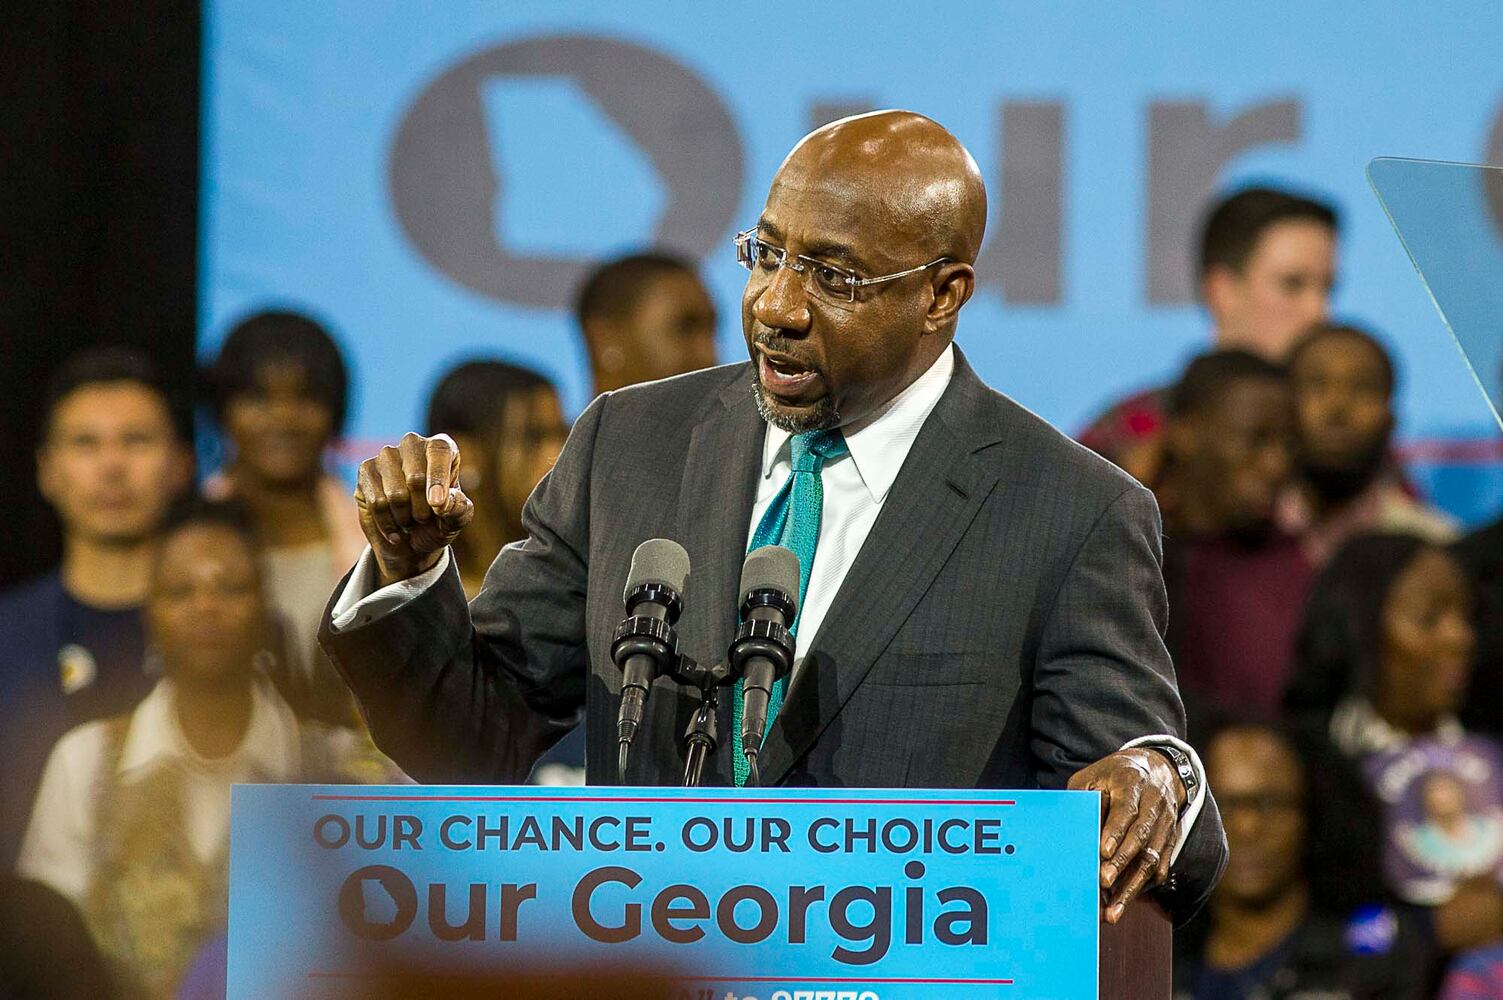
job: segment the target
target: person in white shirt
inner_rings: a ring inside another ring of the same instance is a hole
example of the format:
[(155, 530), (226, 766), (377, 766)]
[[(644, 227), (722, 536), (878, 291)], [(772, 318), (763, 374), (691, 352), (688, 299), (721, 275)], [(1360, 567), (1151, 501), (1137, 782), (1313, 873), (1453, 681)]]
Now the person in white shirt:
[(18, 873), (51, 886), (77, 905), (130, 996), (166, 997), (201, 942), (225, 924), (231, 787), (235, 782), (384, 781), (397, 776), (360, 733), (299, 719), (263, 672), (273, 640), (251, 537), (225, 510), (206, 507), (174, 524), (163, 536), (146, 607), (152, 654), (160, 658), (164, 677), (130, 714), (77, 726), (57, 742), (46, 767), (19, 856)]

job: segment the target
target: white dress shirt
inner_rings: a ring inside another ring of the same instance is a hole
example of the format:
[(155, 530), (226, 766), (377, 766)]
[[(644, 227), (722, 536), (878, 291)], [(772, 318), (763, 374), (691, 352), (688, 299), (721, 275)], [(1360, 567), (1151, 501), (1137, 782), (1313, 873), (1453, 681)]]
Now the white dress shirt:
[[(818, 542), (798, 626), (802, 648), (811, 648), (838, 591), (867, 538), (919, 432), (948, 385), (954, 369), (953, 350), (947, 350), (923, 375), (874, 413), (842, 429), (850, 454), (826, 461), (822, 470), (823, 505)], [(763, 517), (791, 473), (791, 433), (769, 424), (766, 428), (760, 479), (747, 537), (749, 544)]]
[[(218, 759), (205, 758), (194, 750), (179, 726), (172, 679), (163, 679), (133, 710), (119, 752), (114, 781), (127, 786), (165, 768), (176, 768), (182, 777), (182, 816), (161, 817), (162, 823), (182, 823), (188, 843), (199, 861), (208, 864), (228, 850), (231, 788), (236, 783), (297, 781), (304, 775), (304, 727), (269, 681), (257, 681), (253, 687), (251, 711), (245, 735), (234, 751)], [(98, 806), (108, 753), (109, 721), (93, 721), (68, 730), (52, 750), (42, 776), (17, 863), (17, 874), (46, 883), (80, 906), (93, 880), (99, 830)], [(329, 760), (355, 760), (361, 756), (360, 738), (348, 729), (317, 727)]]
[[(827, 461), (822, 468), (823, 508), (819, 538), (799, 623), (800, 646), (811, 647), (845, 578), (867, 538), (918, 435), (946, 389), (955, 369), (954, 350), (950, 347), (918, 379), (875, 412), (843, 428), (850, 454)], [(446, 551), (439, 563), (422, 575), (375, 590), (377, 575), (372, 552), (368, 547), (334, 609), (332, 625), (335, 631), (371, 621), (404, 604), (437, 582), (447, 568), (449, 556)], [(769, 424), (766, 428), (757, 495), (747, 533), (748, 545), (761, 519), (791, 472), (790, 433)], [(1187, 753), (1200, 780), (1183, 813), (1176, 856), (1202, 806), (1206, 786), (1202, 764), (1192, 747), (1167, 734), (1153, 734), (1132, 741), (1122, 749), (1143, 745), (1172, 745)]]

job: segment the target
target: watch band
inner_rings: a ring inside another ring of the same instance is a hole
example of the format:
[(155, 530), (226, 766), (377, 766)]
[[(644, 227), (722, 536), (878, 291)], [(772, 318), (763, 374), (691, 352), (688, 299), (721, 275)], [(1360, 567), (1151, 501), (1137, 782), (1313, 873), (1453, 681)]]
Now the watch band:
[(1195, 792), (1199, 785), (1199, 778), (1189, 756), (1177, 747), (1169, 744), (1154, 744), (1153, 748), (1167, 757), (1176, 770), (1186, 793), (1185, 805), (1187, 806), (1194, 796)]

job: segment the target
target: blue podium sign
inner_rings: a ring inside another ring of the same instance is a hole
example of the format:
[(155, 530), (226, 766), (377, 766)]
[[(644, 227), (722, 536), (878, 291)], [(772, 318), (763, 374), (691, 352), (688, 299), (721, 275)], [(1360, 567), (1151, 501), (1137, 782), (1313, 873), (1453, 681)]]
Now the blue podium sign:
[(690, 1000), (898, 1000), (902, 998), (1095, 998), (1097, 989), (1099, 799), (1095, 792), (764, 789), (385, 787), (241, 785), (233, 793), (228, 999), (362, 996), (382, 970), (401, 968), (404, 983), (486, 977), (522, 968), (557, 971), (629, 965), (667, 971)]

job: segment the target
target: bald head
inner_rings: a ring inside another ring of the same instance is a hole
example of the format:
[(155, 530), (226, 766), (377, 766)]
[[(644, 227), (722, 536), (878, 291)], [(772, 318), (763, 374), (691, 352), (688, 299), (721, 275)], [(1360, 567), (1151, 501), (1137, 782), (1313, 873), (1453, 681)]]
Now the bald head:
[(954, 135), (931, 119), (912, 112), (891, 110), (873, 112), (836, 121), (812, 132), (798, 143), (781, 166), (773, 184), (825, 190), (850, 202), (852, 212), (868, 213), (901, 244), (908, 244), (927, 261), (941, 257), (973, 264), (981, 246), (987, 215), (985, 187), (974, 159)]
[(939, 124), (914, 113), (887, 111), (843, 119), (805, 136), (778, 169), (743, 259), (750, 273), (742, 301), (743, 332), (757, 373), (754, 389), (763, 418), (791, 433), (838, 426), (856, 426), (929, 370), (949, 347), (956, 332), (959, 311), (975, 290), (974, 262), (982, 240), (986, 216), (985, 190), (975, 163), (961, 144)]

